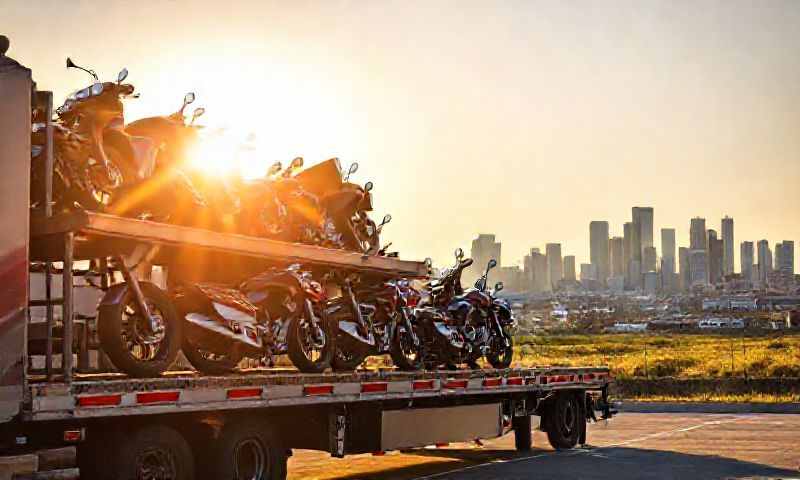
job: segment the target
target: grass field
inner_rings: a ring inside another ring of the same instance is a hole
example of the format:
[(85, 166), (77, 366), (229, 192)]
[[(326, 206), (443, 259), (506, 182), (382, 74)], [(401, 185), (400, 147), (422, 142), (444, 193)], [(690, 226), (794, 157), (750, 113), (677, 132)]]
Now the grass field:
[(518, 337), (515, 362), (523, 366), (544, 365), (609, 365), (617, 378), (644, 377), (679, 377), (683, 378), (704, 377), (800, 377), (800, 333), (767, 336), (696, 334), (621, 334), (528, 336)]

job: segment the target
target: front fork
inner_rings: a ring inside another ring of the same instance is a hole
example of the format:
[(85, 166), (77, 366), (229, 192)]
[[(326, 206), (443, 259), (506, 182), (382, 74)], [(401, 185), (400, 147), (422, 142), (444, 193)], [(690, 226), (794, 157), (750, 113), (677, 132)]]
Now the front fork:
[(136, 275), (132, 274), (125, 261), (122, 256), (117, 256), (115, 259), (118, 267), (125, 281), (129, 286), (134, 295), (137, 308), (142, 316), (148, 320), (147, 323), (151, 334), (159, 333), (163, 329), (151, 314), (144, 295), (142, 291)]

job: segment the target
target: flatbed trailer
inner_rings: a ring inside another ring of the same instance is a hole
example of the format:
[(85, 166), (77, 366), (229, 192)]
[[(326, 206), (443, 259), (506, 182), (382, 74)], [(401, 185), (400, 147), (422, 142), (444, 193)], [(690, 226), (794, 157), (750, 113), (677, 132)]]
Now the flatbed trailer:
[[(42, 169), (44, 188), (31, 189), (30, 124), (32, 104), (44, 109), (48, 120), (52, 115), (52, 94), (33, 90), (30, 71), (0, 55), (0, 169), (0, 217), (5, 225), (0, 232), (0, 431), (0, 478), (134, 478), (286, 478), (286, 460), (292, 449), (317, 449), (335, 456), (420, 447), (432, 444), (496, 437), (514, 430), (518, 450), (531, 448), (531, 415), (541, 416), (540, 424), (556, 448), (570, 448), (585, 441), (586, 424), (599, 410), (606, 419), (612, 414), (606, 400), (611, 377), (606, 367), (582, 368), (539, 367), (489, 370), (425, 371), (408, 373), (391, 370), (361, 370), (351, 373), (301, 374), (292, 369), (258, 368), (216, 378), (189, 371), (169, 372), (158, 378), (134, 379), (98, 366), (102, 357), (94, 337), (97, 317), (76, 314), (74, 294), (75, 277), (91, 275), (79, 262), (117, 257), (132, 265), (159, 265), (169, 274), (179, 272), (181, 277), (226, 281), (269, 267), (300, 263), (306, 268), (353, 271), (378, 278), (425, 277), (429, 269), (424, 263), (355, 253), (81, 211), (57, 215), (52, 213), (52, 144), (48, 145)], [(45, 298), (31, 298), (30, 271), (43, 276)], [(32, 322), (31, 310), (45, 309), (44, 321)], [(35, 366), (32, 358), (44, 357), (44, 366)], [(90, 354), (96, 352), (97, 368), (92, 368)], [(31, 210), (31, 199), (38, 199), (39, 209)], [(150, 273), (134, 267), (137, 276)], [(44, 126), (51, 139), (52, 124)]]

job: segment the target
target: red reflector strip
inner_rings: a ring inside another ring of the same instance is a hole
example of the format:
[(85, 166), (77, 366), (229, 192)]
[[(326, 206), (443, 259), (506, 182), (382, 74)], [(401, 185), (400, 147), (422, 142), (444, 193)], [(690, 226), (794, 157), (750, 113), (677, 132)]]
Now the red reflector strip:
[(467, 388), (468, 384), (468, 380), (448, 380), (443, 386), (443, 388), (450, 389), (452, 389)]
[(511, 377), (507, 379), (506, 383), (507, 385), (520, 386), (524, 384), (524, 379), (521, 377)]
[(115, 394), (113, 395), (103, 395), (83, 396), (78, 398), (78, 406), (83, 407), (118, 406), (121, 402), (122, 394)]
[(486, 388), (497, 387), (501, 386), (502, 382), (502, 378), (496, 377), (498, 378), (487, 378), (483, 380), (482, 385)]
[(173, 391), (169, 392), (152, 392), (136, 393), (136, 400), (137, 404), (143, 404), (164, 403), (177, 402), (180, 396), (180, 391)]
[(371, 383), (361, 383), (361, 393), (373, 393), (386, 392), (388, 389), (388, 384), (385, 382), (375, 382)]
[(434, 380), (415, 380), (412, 385), (413, 390), (434, 390)]
[(386, 452), (384, 451), (377, 451), (372, 453), (373, 456), (385, 456)]
[(309, 385), (304, 387), (303, 392), (304, 396), (308, 396), (331, 395), (333, 392), (333, 385)]
[(227, 390), (227, 399), (231, 399), (233, 400), (237, 399), (260, 398), (262, 393), (262, 388), (240, 388), (238, 389), (231, 389)]
[(584, 377), (585, 380), (594, 380), (595, 378), (595, 374), (591, 373), (587, 373), (589, 374), (585, 374)]
[(83, 440), (83, 436), (84, 434), (83, 430), (65, 430), (64, 433), (63, 438), (65, 442), (78, 442)]

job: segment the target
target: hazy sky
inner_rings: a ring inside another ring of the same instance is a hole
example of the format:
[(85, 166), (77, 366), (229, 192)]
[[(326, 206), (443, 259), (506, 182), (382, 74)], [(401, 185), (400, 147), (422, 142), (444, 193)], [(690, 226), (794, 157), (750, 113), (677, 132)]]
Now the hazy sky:
[(127, 103), (127, 119), (175, 111), (185, 91), (193, 90), (207, 111), (202, 123), (242, 133), (255, 132), (263, 165), (301, 155), (310, 163), (337, 155), (345, 165), (356, 159), (361, 165), (356, 181), (374, 181), (378, 217), (389, 211), (395, 218), (383, 234), (406, 257), (430, 257), (449, 264), (455, 246), (467, 247), (477, 232), (495, 232), (503, 243), (503, 265), (515, 265), (529, 248), (557, 241), (580, 262), (589, 262), (589, 220), (609, 220), (612, 235), (620, 235), (633, 205), (655, 207), (656, 245), (660, 249), (659, 227), (676, 227), (679, 247), (688, 244), (689, 218), (700, 215), (717, 231), (723, 214), (734, 216), (738, 272), (738, 243), (743, 240), (796, 241), (796, 262), (800, 262), (800, 7), (799, 1), (356, 1), (74, 1), (0, 0), (2, 27), (13, 42), (9, 54), (33, 69), (39, 88), (54, 90), (58, 99), (90, 82), (84, 73), (63, 68), (66, 55), (98, 71), (102, 79), (111, 80), (123, 66), (142, 97)]

